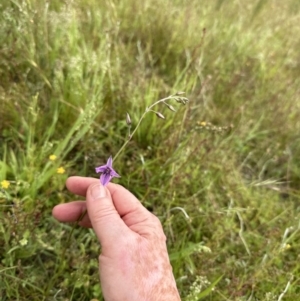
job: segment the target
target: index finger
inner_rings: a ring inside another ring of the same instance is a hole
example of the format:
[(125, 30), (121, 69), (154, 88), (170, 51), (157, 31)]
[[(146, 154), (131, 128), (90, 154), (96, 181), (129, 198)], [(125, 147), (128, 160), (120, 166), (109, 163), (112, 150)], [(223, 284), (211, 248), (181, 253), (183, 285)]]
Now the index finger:
[[(152, 215), (140, 202), (132, 193), (122, 186), (114, 183), (110, 183), (106, 186), (110, 192), (114, 205), (120, 216), (122, 217), (128, 214), (136, 211), (141, 213), (142, 215), (146, 213), (152, 216)], [(67, 179), (66, 185), (69, 191), (75, 194), (81, 195), (82, 196), (86, 196), (86, 193), (89, 186), (98, 183), (99, 179), (88, 177), (84, 177), (74, 176)]]

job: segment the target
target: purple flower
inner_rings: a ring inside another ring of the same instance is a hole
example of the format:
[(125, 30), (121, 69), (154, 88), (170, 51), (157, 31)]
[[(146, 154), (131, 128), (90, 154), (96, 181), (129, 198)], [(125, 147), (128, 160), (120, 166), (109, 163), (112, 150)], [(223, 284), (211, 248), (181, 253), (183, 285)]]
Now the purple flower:
[(100, 181), (103, 186), (107, 185), (113, 177), (120, 177), (120, 176), (112, 167), (112, 157), (110, 156), (106, 164), (95, 168), (96, 173), (102, 173), (100, 177)]

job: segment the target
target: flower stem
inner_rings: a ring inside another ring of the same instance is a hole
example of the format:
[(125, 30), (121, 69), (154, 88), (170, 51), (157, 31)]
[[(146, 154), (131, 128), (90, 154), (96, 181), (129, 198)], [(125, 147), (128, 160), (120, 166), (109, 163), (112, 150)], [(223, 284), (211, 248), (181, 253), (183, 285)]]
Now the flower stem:
[(133, 136), (136, 132), (145, 116), (148, 112), (152, 111), (152, 108), (156, 105), (167, 100), (174, 98), (177, 95), (171, 95), (167, 97), (159, 100), (154, 103), (148, 107), (147, 107), (145, 111), (140, 118), (136, 126), (132, 132), (130, 136), (124, 143), (119, 150), (115, 156), (114, 155), (113, 161), (115, 161), (120, 154), (129, 142)]

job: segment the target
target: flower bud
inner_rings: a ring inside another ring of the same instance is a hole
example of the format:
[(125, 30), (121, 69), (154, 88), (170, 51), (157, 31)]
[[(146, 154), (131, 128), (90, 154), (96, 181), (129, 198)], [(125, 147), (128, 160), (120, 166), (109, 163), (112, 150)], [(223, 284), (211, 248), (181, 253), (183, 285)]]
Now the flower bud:
[(128, 126), (131, 126), (131, 119), (129, 113), (126, 113), (126, 122)]
[(162, 118), (160, 119), (165, 119), (164, 115), (160, 114), (162, 113), (156, 112), (157, 117)]
[(166, 103), (165, 104), (171, 111), (176, 112), (176, 111), (173, 106)]

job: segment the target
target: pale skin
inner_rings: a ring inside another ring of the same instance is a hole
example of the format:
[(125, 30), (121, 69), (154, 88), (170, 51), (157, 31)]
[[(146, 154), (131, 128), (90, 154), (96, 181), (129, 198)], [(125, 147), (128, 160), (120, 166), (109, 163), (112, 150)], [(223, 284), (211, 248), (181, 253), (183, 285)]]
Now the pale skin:
[(67, 181), (66, 186), (70, 192), (85, 197), (85, 201), (76, 201), (58, 205), (53, 208), (53, 217), (62, 222), (76, 222), (86, 208), (88, 212), (79, 224), (84, 227), (92, 227), (101, 245), (101, 253), (99, 257), (99, 265), (100, 281), (105, 301), (180, 301), (180, 297), (178, 292), (167, 252), (166, 239), (159, 219), (145, 208), (134, 195), (122, 186), (111, 183), (104, 187), (100, 184), (99, 179), (80, 177), (70, 177)]

